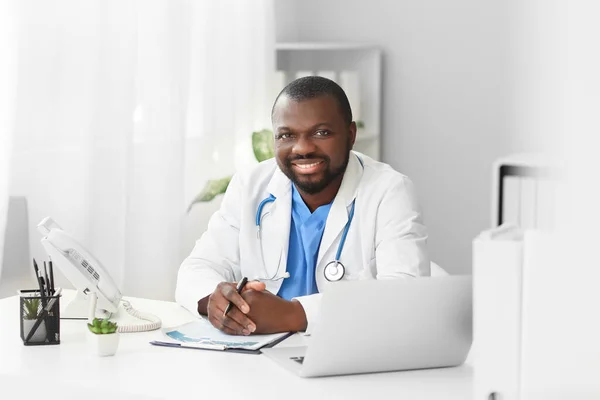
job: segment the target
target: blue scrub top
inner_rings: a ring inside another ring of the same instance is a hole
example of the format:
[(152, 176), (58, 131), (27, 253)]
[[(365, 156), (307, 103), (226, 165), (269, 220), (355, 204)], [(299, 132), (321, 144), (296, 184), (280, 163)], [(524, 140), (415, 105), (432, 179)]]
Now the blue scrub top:
[(292, 213), (287, 264), (287, 271), (291, 276), (284, 280), (277, 295), (284, 299), (290, 300), (295, 297), (313, 294), (318, 292), (315, 276), (315, 272), (319, 249), (331, 203), (321, 206), (311, 213), (293, 183), (292, 186)]

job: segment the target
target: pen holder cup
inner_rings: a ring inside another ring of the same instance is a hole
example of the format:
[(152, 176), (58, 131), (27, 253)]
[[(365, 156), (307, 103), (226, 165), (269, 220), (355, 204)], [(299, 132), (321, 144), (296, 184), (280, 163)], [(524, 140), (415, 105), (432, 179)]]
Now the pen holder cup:
[(46, 296), (42, 297), (39, 290), (21, 290), (19, 302), (20, 304), (20, 335), (24, 345), (47, 345), (60, 344), (60, 299), (61, 295), (53, 296)]

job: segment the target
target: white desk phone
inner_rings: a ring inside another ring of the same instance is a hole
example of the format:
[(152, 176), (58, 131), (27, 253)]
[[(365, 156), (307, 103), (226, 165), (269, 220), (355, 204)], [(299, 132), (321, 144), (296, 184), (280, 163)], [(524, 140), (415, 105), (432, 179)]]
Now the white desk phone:
[(77, 290), (77, 295), (61, 313), (61, 319), (85, 319), (92, 320), (98, 312), (105, 318), (109, 318), (113, 314), (118, 312), (120, 303), (123, 303), (122, 308), (129, 314), (139, 319), (149, 321), (148, 323), (137, 325), (119, 325), (118, 332), (139, 332), (159, 329), (162, 321), (154, 315), (140, 312), (134, 309), (128, 301), (122, 300), (122, 295), (114, 281), (106, 271), (99, 261), (94, 257), (80, 244), (49, 217), (45, 217), (37, 226), (39, 232), (45, 236), (40, 241), (53, 262)]

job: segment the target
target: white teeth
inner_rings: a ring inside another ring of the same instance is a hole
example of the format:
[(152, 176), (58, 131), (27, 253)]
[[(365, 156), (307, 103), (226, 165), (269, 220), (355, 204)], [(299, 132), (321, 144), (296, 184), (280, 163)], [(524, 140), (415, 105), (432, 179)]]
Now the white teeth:
[(317, 163), (305, 164), (296, 164), (296, 166), (302, 169), (308, 169), (313, 167), (321, 163), (319, 162), (315, 162)]

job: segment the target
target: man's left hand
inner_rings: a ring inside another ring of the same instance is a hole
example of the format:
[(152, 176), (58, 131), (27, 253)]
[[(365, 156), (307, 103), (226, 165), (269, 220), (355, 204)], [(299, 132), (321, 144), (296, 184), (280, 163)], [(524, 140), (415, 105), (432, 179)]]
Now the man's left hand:
[(307, 321), (305, 312), (300, 302), (294, 300), (290, 301), (285, 300), (267, 291), (248, 290), (242, 293), (242, 296), (250, 308), (250, 312), (246, 315), (256, 324), (256, 330), (252, 333), (257, 334), (266, 334), (284, 332), (289, 332), (304, 331), (307, 326)]

